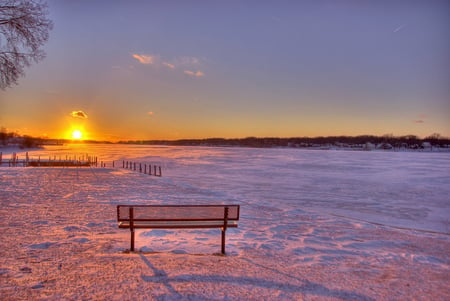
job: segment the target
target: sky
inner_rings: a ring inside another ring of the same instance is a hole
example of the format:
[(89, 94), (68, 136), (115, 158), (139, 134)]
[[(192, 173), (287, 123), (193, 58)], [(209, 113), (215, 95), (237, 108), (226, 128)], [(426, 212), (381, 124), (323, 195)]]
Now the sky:
[(49, 40), (43, 47), (47, 55), (45, 59), (27, 69), (18, 84), (0, 92), (0, 127), (28, 135), (56, 138), (70, 138), (73, 131), (80, 130), (84, 139), (109, 140), (211, 138), (335, 136), (340, 135), (415, 135), (422, 137), (437, 133), (450, 138), (450, 1), (344, 1), (193, 1), (90, 1), (50, 0), (49, 4), (50, 18), (54, 23)]

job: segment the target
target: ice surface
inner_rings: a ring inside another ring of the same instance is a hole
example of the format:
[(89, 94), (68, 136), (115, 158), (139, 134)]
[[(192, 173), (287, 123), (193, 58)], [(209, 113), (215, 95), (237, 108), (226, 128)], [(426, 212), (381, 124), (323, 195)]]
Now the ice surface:
[(126, 146), (126, 152), (121, 145), (72, 145), (64, 147), (58, 147), (33, 152), (33, 156), (56, 156), (69, 153), (94, 154), (110, 164), (112, 160), (116, 160), (116, 165), (121, 166), (121, 160), (129, 160), (134, 162), (151, 163), (163, 166), (164, 177), (162, 181), (175, 189), (172, 196), (164, 194), (160, 197), (166, 202), (178, 202), (180, 193), (189, 193), (202, 195), (200, 199), (218, 199), (246, 204), (294, 210), (306, 210), (392, 226), (446, 233), (450, 233), (450, 153), (408, 152), (321, 151), (317, 150), (232, 148), (143, 146), (135, 145)]
[[(205, 300), (410, 300), (449, 300), (450, 294), (448, 287), (450, 254), (450, 153), (329, 151), (308, 150), (110, 145), (69, 145), (52, 147), (30, 152), (30, 156), (63, 156), (67, 154), (94, 155), (107, 164), (107, 168), (0, 168), (0, 295), (6, 300), (45, 299), (98, 299), (175, 300), (182, 299)], [(180, 230), (141, 230), (136, 237), (136, 246), (143, 253), (127, 254), (121, 253), (129, 247), (129, 232), (117, 229), (115, 205), (120, 204), (212, 204), (236, 203), (241, 205), (239, 228), (227, 230), (227, 257), (214, 256), (220, 249), (220, 229)], [(158, 178), (120, 168), (122, 160), (162, 165), (164, 177)]]

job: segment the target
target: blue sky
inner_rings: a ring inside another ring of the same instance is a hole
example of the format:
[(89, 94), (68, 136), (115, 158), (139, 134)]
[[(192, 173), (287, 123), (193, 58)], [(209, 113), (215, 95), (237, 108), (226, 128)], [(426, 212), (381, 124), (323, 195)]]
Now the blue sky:
[[(166, 139), (220, 137), (275, 136), (281, 137), (300, 136), (382, 134), (427, 136), (435, 132), (450, 137), (450, 5), (448, 1), (74, 1), (49, 1), (50, 17), (54, 23), (49, 42), (45, 45), (46, 59), (28, 69), (18, 85), (0, 93), (0, 126), (27, 134), (66, 138), (75, 129), (81, 129), (85, 138), (114, 140), (125, 139)], [(83, 111), (85, 119), (71, 116), (72, 111)]]

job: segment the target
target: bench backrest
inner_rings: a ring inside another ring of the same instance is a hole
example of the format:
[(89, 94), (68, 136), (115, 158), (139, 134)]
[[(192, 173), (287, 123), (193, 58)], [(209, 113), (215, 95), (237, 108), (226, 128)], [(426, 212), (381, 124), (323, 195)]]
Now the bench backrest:
[(132, 208), (133, 220), (136, 221), (213, 221), (224, 220), (224, 216), (225, 208), (228, 208), (228, 215), (227, 219), (231, 221), (235, 221), (239, 220), (240, 205), (117, 205), (117, 218), (119, 222), (124, 221), (130, 221), (130, 208)]

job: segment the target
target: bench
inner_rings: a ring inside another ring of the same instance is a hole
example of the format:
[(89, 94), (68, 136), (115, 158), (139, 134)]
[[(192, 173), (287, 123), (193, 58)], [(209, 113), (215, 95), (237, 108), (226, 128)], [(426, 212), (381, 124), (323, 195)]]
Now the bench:
[(130, 229), (131, 235), (131, 241), (130, 250), (134, 252), (135, 236), (135, 229), (172, 229), (207, 228), (222, 228), (221, 254), (225, 254), (225, 233), (227, 228), (238, 227), (238, 223), (240, 211), (240, 205), (117, 205), (117, 213), (118, 227), (124, 229)]

